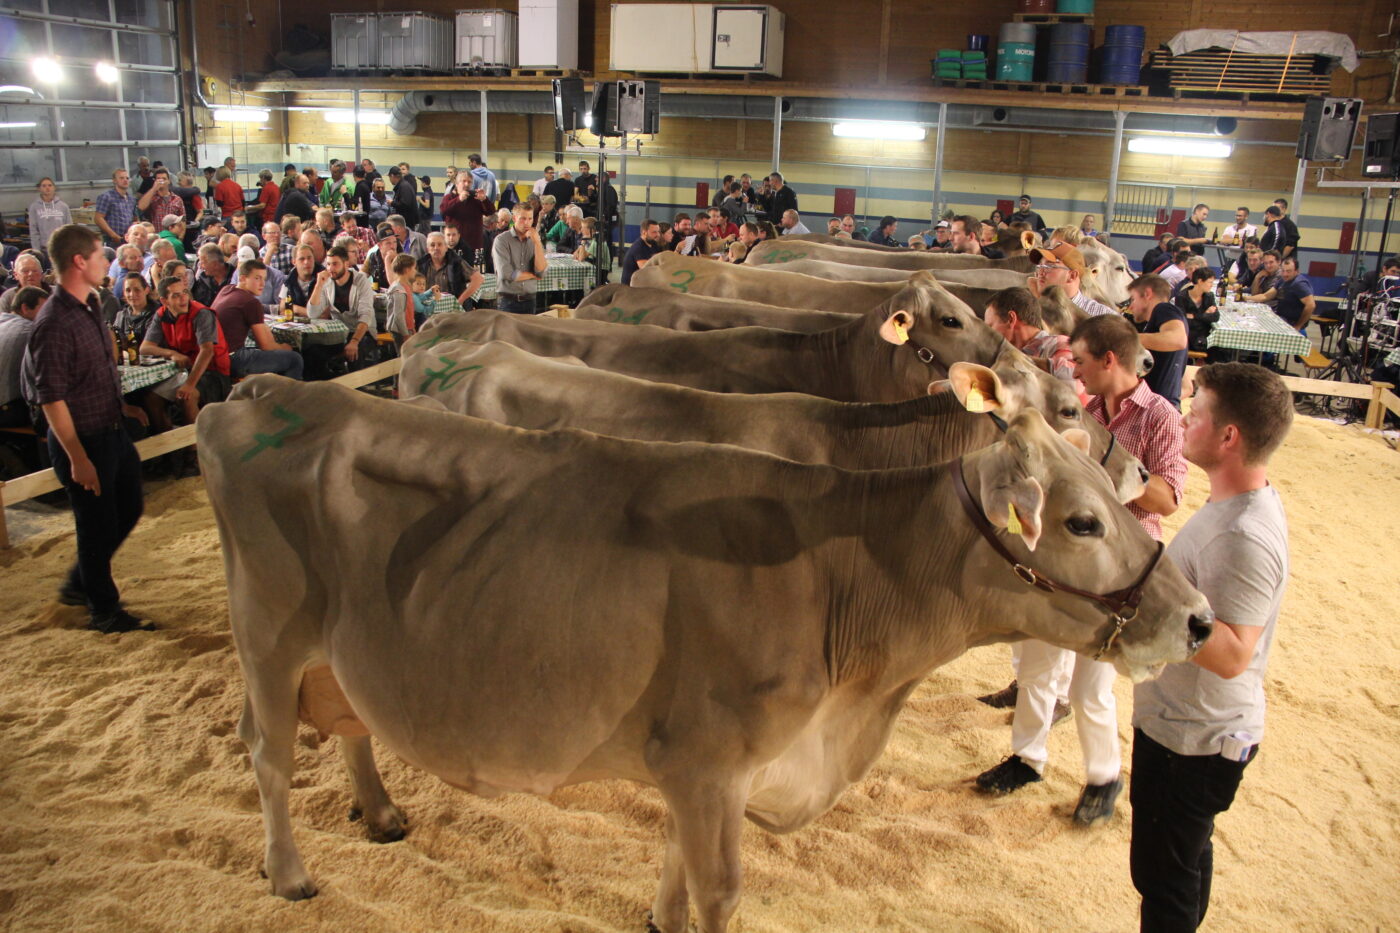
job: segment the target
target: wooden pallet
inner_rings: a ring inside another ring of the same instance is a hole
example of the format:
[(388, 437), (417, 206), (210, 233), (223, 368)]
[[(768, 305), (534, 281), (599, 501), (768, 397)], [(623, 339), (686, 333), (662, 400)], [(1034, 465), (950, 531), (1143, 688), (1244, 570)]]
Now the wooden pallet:
[(578, 77), (581, 73), (576, 69), (513, 68), (508, 71), (510, 76), (516, 78), (559, 78)]
[(1071, 95), (1124, 97), (1142, 97), (1147, 95), (1148, 87), (1137, 85), (1116, 85), (1081, 83), (1039, 82), (1013, 82), (990, 79), (965, 79), (933, 78), (933, 85), (939, 87), (951, 87), (963, 89), (975, 89)]
[(1068, 24), (1079, 24), (1094, 25), (1094, 14), (1049, 14), (1015, 13), (1012, 21), (1019, 23), (1027, 23), (1039, 25)]
[(674, 83), (709, 82), (721, 81), (749, 83), (759, 81), (775, 80), (770, 75), (750, 73), (721, 72), (673, 73), (643, 72), (631, 72), (636, 80), (655, 80)]
[(1293, 56), (1255, 55), (1214, 49), (1196, 51), (1176, 57), (1163, 50), (1155, 50), (1150, 54), (1147, 67), (1166, 74), (1166, 83), (1171, 91), (1225, 92), (1295, 96), (1326, 94), (1330, 91), (1332, 60), (1312, 55)]

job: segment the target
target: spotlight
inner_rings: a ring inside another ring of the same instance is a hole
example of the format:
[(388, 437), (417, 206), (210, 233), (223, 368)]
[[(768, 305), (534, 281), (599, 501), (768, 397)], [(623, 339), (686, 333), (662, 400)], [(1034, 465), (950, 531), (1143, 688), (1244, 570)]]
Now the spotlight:
[(114, 84), (118, 81), (119, 73), (115, 66), (108, 62), (97, 62), (95, 65), (95, 72), (98, 80), (105, 84)]
[(62, 78), (62, 69), (54, 59), (46, 57), (34, 58), (31, 64), (32, 71), (38, 80), (45, 83), (58, 83)]

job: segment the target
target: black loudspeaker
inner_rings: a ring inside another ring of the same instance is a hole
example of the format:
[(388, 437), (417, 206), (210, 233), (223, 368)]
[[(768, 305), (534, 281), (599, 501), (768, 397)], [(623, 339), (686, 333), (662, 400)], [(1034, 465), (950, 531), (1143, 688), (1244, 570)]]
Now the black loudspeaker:
[(553, 105), (556, 131), (567, 132), (589, 128), (589, 107), (585, 98), (582, 78), (561, 78), (552, 80)]
[(1362, 99), (1310, 97), (1306, 102), (1296, 153), (1297, 158), (1312, 161), (1345, 161), (1349, 158), (1362, 110)]
[(659, 130), (659, 81), (629, 81), (595, 83), (591, 103), (592, 131), (599, 136), (614, 136), (644, 134), (656, 134)]
[(1400, 179), (1400, 113), (1370, 114), (1367, 124), (1363, 155), (1362, 175), (1366, 177)]

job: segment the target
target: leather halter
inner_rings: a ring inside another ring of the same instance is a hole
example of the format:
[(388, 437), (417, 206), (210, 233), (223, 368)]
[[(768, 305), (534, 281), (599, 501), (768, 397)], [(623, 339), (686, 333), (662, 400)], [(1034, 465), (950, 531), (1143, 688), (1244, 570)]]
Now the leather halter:
[[(1098, 462), (1102, 466), (1106, 468), (1107, 461), (1116, 446), (1116, 436), (1111, 432), (1107, 432), (1110, 439), (1106, 446), (1105, 452)], [(994, 412), (988, 412), (988, 417), (990, 417), (1003, 434), (1008, 430), (1007, 422)]]
[(1098, 594), (1066, 585), (1044, 575), (1019, 561), (997, 537), (996, 531), (971, 495), (964, 475), (962, 457), (949, 464), (953, 483), (961, 505), (974, 526), (998, 555), (1010, 565), (1016, 576), (1024, 582), (1048, 593), (1060, 592), (1088, 599), (1097, 603), (1107, 610), (1113, 627), (1093, 657), (1095, 661), (1100, 660), (1112, 647), (1126, 625), (1136, 618), (1146, 582), (1159, 563), (1164, 552), (1164, 545), (1159, 540), (1153, 558), (1135, 582), (1128, 587), (1105, 594)]

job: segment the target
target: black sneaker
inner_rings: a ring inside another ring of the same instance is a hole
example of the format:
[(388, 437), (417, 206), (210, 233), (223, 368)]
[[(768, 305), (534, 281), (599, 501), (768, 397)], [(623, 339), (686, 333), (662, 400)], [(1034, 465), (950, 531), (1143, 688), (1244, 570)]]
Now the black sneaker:
[(1004, 709), (1014, 707), (1017, 701), (1018, 689), (1017, 683), (1014, 679), (1007, 687), (997, 692), (978, 697), (978, 701), (996, 709)]
[(1030, 783), (1042, 781), (1040, 774), (1016, 755), (1012, 755), (1000, 764), (978, 775), (976, 781), (978, 788), (984, 792), (991, 794), (1009, 794)]
[(1068, 702), (1057, 700), (1054, 707), (1051, 724), (1052, 728), (1056, 725), (1072, 716), (1072, 707)]
[(141, 619), (124, 609), (118, 609), (112, 612), (100, 614), (95, 614), (90, 618), (88, 627), (103, 634), (116, 634), (134, 631), (149, 631), (154, 630), (155, 626), (151, 621)]
[(1116, 799), (1124, 786), (1121, 777), (1111, 782), (1100, 785), (1087, 785), (1084, 790), (1074, 812), (1073, 819), (1075, 823), (1086, 826), (1091, 826), (1108, 820), (1113, 816)]
[(67, 606), (76, 606), (85, 607), (87, 604), (87, 598), (85, 592), (79, 587), (75, 587), (66, 581), (59, 591), (57, 599), (60, 604)]

